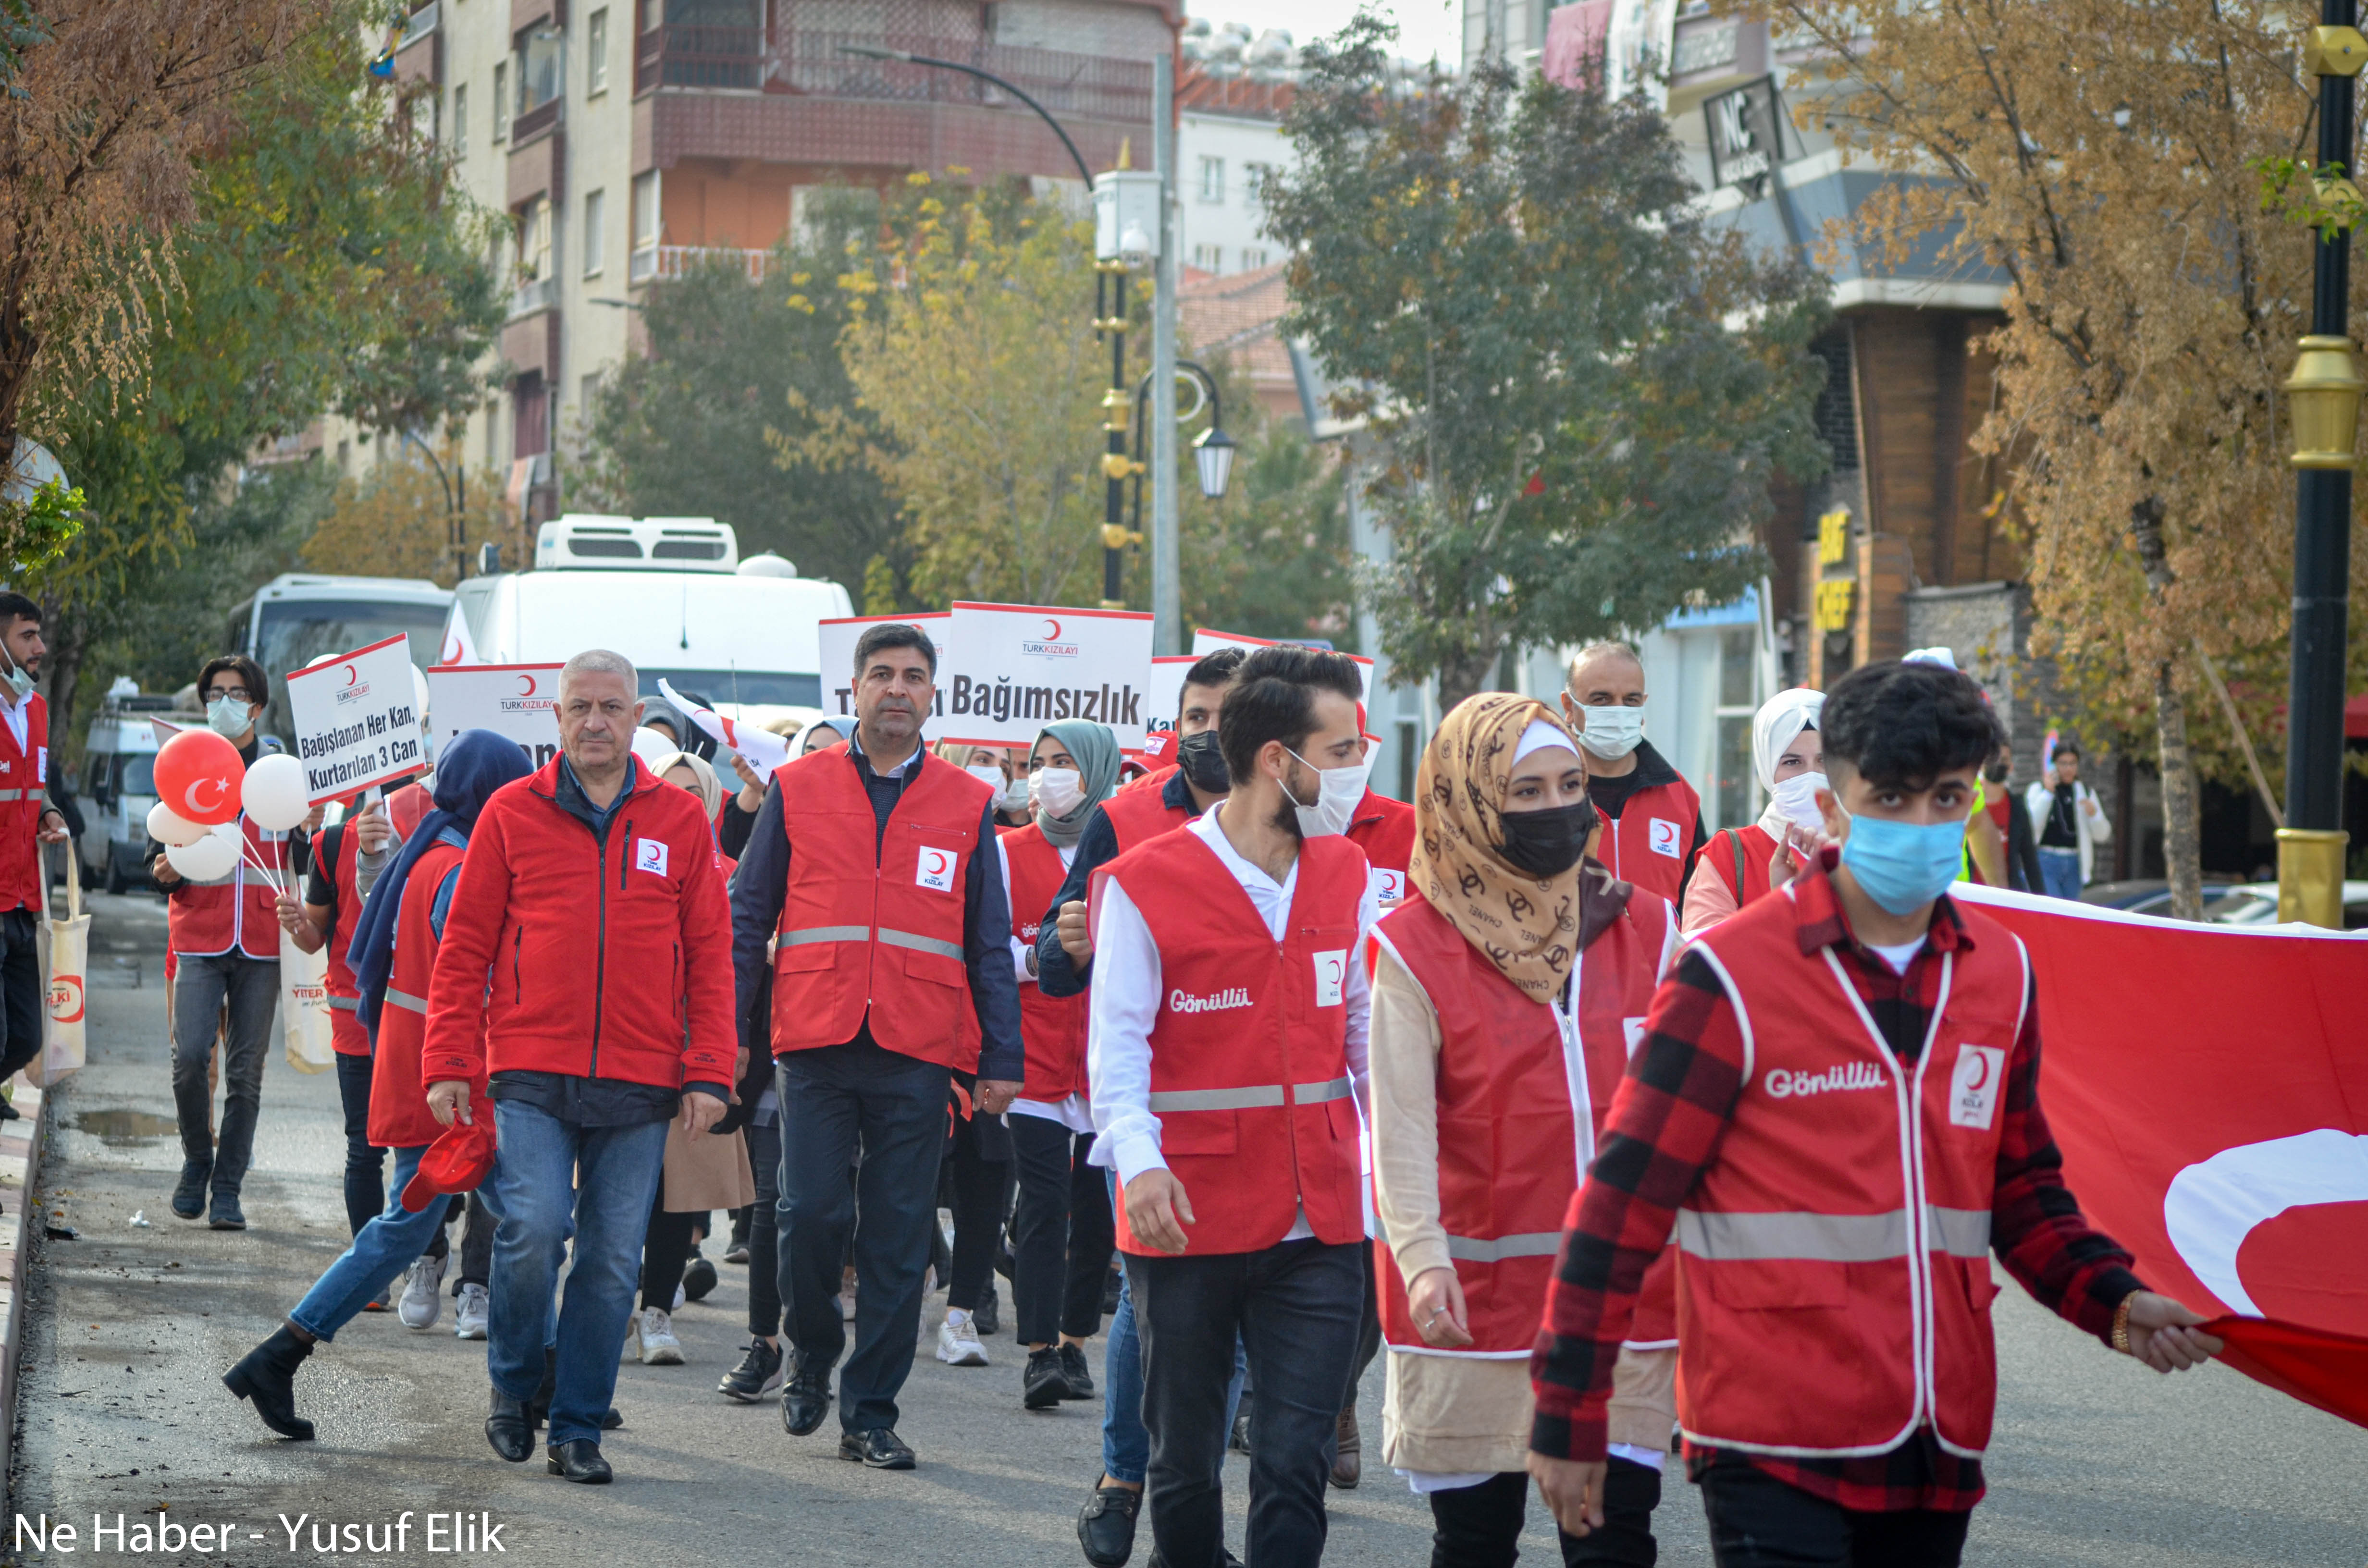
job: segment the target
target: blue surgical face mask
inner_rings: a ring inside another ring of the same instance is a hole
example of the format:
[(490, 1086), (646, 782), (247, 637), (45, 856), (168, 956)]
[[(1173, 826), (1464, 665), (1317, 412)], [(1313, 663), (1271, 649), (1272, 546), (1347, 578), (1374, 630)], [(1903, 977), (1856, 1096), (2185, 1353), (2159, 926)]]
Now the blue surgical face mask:
[(252, 711), (249, 702), (223, 695), (208, 704), (206, 711), (210, 727), (223, 737), (236, 741), (252, 728)]
[(1965, 834), (1964, 822), (1920, 824), (1877, 818), (1854, 817), (1839, 856), (1862, 891), (1881, 907), (1895, 915), (1905, 915), (1939, 897), (1954, 880), (1960, 869)]

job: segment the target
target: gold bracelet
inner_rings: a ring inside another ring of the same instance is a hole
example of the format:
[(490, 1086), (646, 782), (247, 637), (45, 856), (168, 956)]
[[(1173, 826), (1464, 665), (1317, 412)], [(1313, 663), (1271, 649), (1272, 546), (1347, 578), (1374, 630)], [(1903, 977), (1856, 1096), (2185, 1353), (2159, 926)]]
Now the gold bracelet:
[(2111, 1344), (2114, 1350), (2124, 1355), (2133, 1354), (2128, 1335), (2129, 1320), (2135, 1292), (2124, 1297), (2117, 1308), (2113, 1320), (2111, 1335)]

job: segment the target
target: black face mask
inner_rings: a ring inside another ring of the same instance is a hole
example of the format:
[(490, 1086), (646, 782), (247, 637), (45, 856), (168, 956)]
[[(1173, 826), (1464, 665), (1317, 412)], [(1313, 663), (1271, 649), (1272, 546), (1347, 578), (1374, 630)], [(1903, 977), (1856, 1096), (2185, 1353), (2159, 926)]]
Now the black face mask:
[(1994, 763), (1984, 770), (1984, 778), (1990, 783), (2003, 783), (2007, 781), (2010, 771), (2010, 765), (2003, 763)]
[(1547, 880), (1563, 874), (1579, 862), (1597, 823), (1597, 812), (1591, 801), (1582, 800), (1572, 804), (1533, 811), (1504, 812), (1500, 818), (1503, 841), (1497, 851), (1509, 864), (1534, 877)]
[(1217, 731), (1209, 728), (1184, 738), (1178, 744), (1177, 753), (1179, 765), (1190, 784), (1206, 793), (1225, 794), (1230, 789), (1229, 770), (1219, 748)]

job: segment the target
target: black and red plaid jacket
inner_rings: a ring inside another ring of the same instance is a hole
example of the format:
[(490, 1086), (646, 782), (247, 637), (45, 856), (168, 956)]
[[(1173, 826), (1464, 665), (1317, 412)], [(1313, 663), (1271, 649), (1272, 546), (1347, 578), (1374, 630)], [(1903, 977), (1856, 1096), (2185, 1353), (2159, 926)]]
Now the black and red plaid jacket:
[[(1716, 1155), (1741, 1094), (1743, 1049), (1732, 1007), (1704, 959), (1687, 953), (1655, 1001), (1653, 1029), (1633, 1057), (1587, 1181), (1574, 1198), (1531, 1367), (1537, 1405), (1531, 1448), (1548, 1456), (1589, 1461), (1604, 1459), (1611, 1374), (1644, 1274), (1672, 1232), (1676, 1212)], [(2130, 1255), (2089, 1224), (2061, 1176), (2061, 1160), (2038, 1101), (2039, 1044), (2035, 997), (2010, 1054), (1993, 1204), (1992, 1246), (2009, 1272), (2038, 1301), (2108, 1343), (2116, 1307), (2142, 1284), (2129, 1269)], [(1793, 884), (1799, 949), (1807, 960), (1833, 948), (1888, 1045), (1903, 1062), (1914, 1063), (1922, 1047), (1938, 990), (1941, 955), (1974, 944), (1955, 906), (1945, 895), (1937, 903), (1925, 944), (1900, 975), (1854, 937), (1829, 878), (1834, 851)], [(1856, 1459), (1790, 1459), (1686, 1444), (1690, 1475), (1733, 1464), (1752, 1464), (1808, 1493), (1854, 1510), (1971, 1509), (1984, 1494), (1980, 1462), (1942, 1451), (1928, 1426), (1891, 1452)]]

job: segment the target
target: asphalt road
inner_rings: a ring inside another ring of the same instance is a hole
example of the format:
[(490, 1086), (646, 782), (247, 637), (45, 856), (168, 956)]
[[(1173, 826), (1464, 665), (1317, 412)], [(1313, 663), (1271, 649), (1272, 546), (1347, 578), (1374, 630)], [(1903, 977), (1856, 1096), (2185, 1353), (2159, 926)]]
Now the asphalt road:
[[(58, 1095), (41, 1196), (81, 1238), (41, 1244), (30, 1289), (10, 1495), (15, 1514), (87, 1527), (94, 1513), (235, 1524), (233, 1549), (207, 1558), (156, 1551), (143, 1562), (386, 1563), (426, 1557), (423, 1514), (490, 1511), (509, 1562), (685, 1565), (910, 1563), (969, 1568), (1078, 1563), (1073, 1515), (1099, 1464), (1099, 1405), (1022, 1412), (1019, 1351), (1006, 1333), (987, 1369), (949, 1369), (922, 1353), (905, 1396), (902, 1431), (922, 1460), (913, 1474), (876, 1473), (835, 1459), (834, 1423), (806, 1440), (785, 1437), (773, 1407), (728, 1404), (712, 1389), (743, 1341), (744, 1270), (726, 1266), (717, 1292), (677, 1316), (688, 1366), (621, 1369), (617, 1399), (627, 1423), (603, 1445), (620, 1477), (609, 1489), (582, 1488), (493, 1459), (480, 1434), (486, 1391), (481, 1347), (436, 1331), (407, 1332), (393, 1315), (366, 1314), (304, 1366), (297, 1389), (320, 1440), (276, 1441), (216, 1381), (342, 1249), (341, 1142), (334, 1077), (299, 1075), (273, 1051), (245, 1233), (217, 1233), (172, 1219), (166, 1201), (178, 1162), (166, 1074), (160, 905), (140, 897), (95, 899), (91, 1064)], [(2222, 1369), (2162, 1381), (2044, 1315), (2011, 1289), (1999, 1301), (2003, 1387), (1988, 1499), (1977, 1515), (1967, 1562), (1996, 1564), (2368, 1565), (2368, 1435)], [(1357, 1492), (1332, 1494), (1330, 1562), (1415, 1567), (1429, 1561), (1428, 1509), (1378, 1469)], [(279, 1517), (385, 1527), (411, 1510), (408, 1552), (290, 1551)], [(1698, 1502), (1680, 1482), (1661, 1510), (1664, 1563), (1707, 1563)], [(111, 1553), (38, 1551), (20, 1524), (4, 1561), (62, 1562)], [(1236, 1550), (1246, 1501), (1239, 1459), (1226, 1471)], [(1532, 1506), (1530, 1560), (1553, 1558), (1542, 1514)], [(1378, 1426), (1380, 1367), (1364, 1390), (1371, 1431)]]

